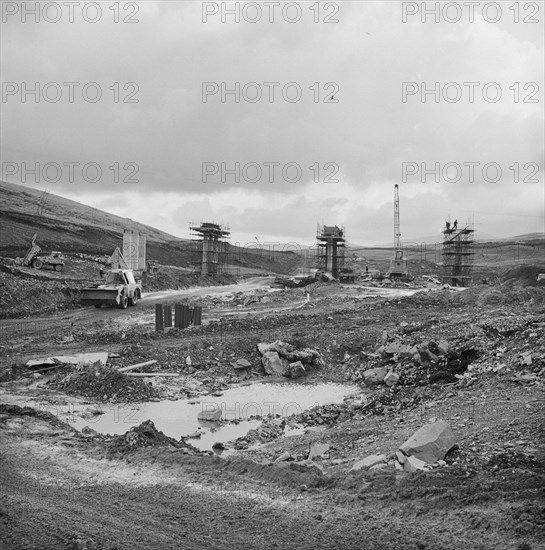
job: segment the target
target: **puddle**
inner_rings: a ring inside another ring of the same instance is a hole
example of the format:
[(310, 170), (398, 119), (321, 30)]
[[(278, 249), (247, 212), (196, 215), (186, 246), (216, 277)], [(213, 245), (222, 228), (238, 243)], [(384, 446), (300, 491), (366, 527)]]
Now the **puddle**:
[[(148, 419), (152, 420), (158, 430), (175, 439), (198, 432), (202, 433), (201, 438), (188, 440), (196, 447), (202, 450), (211, 450), (215, 442), (226, 442), (245, 435), (249, 430), (258, 428), (262, 422), (252, 417), (271, 414), (285, 416), (298, 414), (315, 406), (330, 403), (341, 403), (345, 397), (359, 391), (356, 386), (331, 383), (311, 384), (289, 382), (279, 383), (270, 382), (236, 387), (225, 391), (221, 397), (203, 396), (197, 399), (155, 402), (127, 405), (100, 404), (83, 406), (65, 413), (76, 429), (81, 430), (84, 426), (88, 426), (100, 433), (121, 434)], [(221, 410), (222, 420), (239, 421), (238, 423), (220, 423), (198, 420), (199, 411)], [(92, 410), (101, 410), (104, 414), (92, 416)]]

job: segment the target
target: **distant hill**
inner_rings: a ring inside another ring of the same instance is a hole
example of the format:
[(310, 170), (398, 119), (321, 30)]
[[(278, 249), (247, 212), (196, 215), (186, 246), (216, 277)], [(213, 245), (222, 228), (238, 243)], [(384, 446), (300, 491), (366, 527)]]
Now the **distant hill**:
[[(65, 253), (75, 252), (100, 255), (109, 254), (122, 245), (122, 237), (124, 229), (138, 230), (147, 236), (147, 257), (166, 265), (189, 267), (193, 258), (190, 240), (176, 237), (153, 227), (94, 208), (60, 196), (24, 186), (0, 181), (0, 256), (14, 257), (24, 255), (29, 248), (34, 232), (38, 234), (36, 242), (45, 252), (59, 250)], [(246, 272), (248, 268), (275, 273), (289, 273), (299, 265), (301, 259), (298, 255), (288, 252), (272, 252), (256, 249), (242, 249), (229, 245), (228, 250), (234, 267)]]

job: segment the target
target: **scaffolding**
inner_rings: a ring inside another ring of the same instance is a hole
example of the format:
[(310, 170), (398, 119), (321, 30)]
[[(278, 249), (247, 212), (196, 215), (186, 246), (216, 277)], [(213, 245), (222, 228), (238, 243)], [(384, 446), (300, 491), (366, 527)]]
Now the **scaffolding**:
[(443, 233), (442, 253), (443, 261), (443, 282), (455, 286), (466, 287), (470, 285), (472, 278), (471, 272), (472, 268), (473, 253), (472, 246), (474, 243), (474, 230), (472, 224), (467, 223), (464, 227), (459, 228), (456, 220), (453, 225), (447, 222)]
[(330, 274), (335, 278), (339, 278), (340, 272), (344, 266), (345, 254), (345, 245), (346, 239), (344, 225), (341, 229), (337, 226), (328, 226), (317, 224), (317, 248), (316, 252), (317, 258), (317, 267), (318, 269)]
[(203, 276), (211, 276), (224, 274), (226, 269), (226, 264), (228, 249), (228, 240), (230, 233), (229, 227), (212, 222), (201, 222), (200, 224), (190, 223), (191, 253), (191, 264), (194, 270), (198, 272)]

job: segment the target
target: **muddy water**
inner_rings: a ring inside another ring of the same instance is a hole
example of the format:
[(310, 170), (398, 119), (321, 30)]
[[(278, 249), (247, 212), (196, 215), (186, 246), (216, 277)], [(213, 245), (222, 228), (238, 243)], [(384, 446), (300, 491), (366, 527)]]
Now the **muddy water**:
[[(354, 386), (330, 383), (312, 384), (304, 384), (291, 382), (275, 383), (270, 382), (239, 386), (225, 391), (222, 396), (205, 396), (198, 399), (154, 402), (130, 405), (90, 405), (77, 411), (71, 411), (71, 423), (78, 429), (88, 426), (100, 433), (121, 434), (148, 419), (152, 420), (157, 428), (174, 439), (200, 432), (202, 437), (189, 440), (193, 445), (203, 450), (210, 450), (215, 442), (225, 442), (244, 435), (250, 430), (258, 427), (262, 422), (254, 417), (271, 414), (285, 416), (296, 414), (315, 406), (330, 403), (341, 403), (346, 396), (357, 392), (358, 388)], [(211, 422), (198, 420), (199, 411), (221, 410), (221, 422)], [(92, 416), (92, 410), (101, 410), (103, 414)], [(227, 423), (223, 421), (237, 421), (237, 423)], [(81, 418), (82, 413), (88, 418)]]

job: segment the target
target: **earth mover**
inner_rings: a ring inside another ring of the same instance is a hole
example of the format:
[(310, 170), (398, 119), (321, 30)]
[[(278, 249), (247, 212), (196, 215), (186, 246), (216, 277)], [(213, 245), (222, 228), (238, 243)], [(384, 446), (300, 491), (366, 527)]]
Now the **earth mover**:
[(132, 269), (114, 269), (107, 272), (104, 284), (98, 283), (96, 286), (83, 289), (81, 299), (83, 305), (93, 305), (99, 309), (103, 304), (115, 306), (125, 310), (129, 306), (135, 306), (142, 294), (142, 285), (141, 280), (136, 280)]
[(47, 256), (39, 255), (42, 250), (35, 242), (37, 235), (37, 233), (33, 236), (30, 248), (24, 257), (16, 259), (16, 264), (37, 269), (41, 269), (45, 267), (50, 267), (56, 271), (62, 271), (65, 264), (64, 259), (61, 252), (57, 251), (53, 251)]

